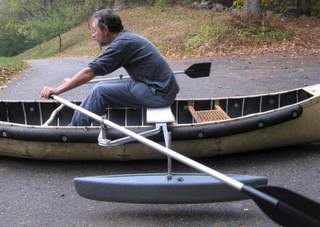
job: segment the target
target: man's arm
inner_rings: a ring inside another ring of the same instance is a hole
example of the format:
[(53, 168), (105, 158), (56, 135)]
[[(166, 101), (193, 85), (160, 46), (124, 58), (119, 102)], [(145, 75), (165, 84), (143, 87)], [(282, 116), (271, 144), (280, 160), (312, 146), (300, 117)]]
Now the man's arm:
[(55, 88), (49, 87), (44, 87), (41, 92), (41, 96), (45, 98), (49, 98), (50, 95), (58, 95), (74, 88), (86, 83), (95, 77), (95, 73), (94, 72), (91, 68), (87, 67), (86, 67), (74, 75), (71, 79), (65, 80), (65, 82), (59, 86)]

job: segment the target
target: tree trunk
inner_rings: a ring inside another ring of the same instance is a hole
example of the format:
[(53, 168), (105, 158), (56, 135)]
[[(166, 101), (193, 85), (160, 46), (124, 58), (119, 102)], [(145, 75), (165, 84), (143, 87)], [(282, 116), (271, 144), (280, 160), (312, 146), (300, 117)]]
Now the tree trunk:
[(63, 51), (62, 50), (62, 39), (61, 34), (58, 35), (59, 39), (59, 52)]
[(306, 0), (307, 7), (306, 11), (306, 15), (309, 16), (313, 15), (312, 14), (312, 4), (311, 0)]
[(243, 8), (244, 14), (248, 17), (255, 16), (253, 17), (260, 18), (262, 16), (262, 12), (260, 2), (260, 0), (244, 0), (244, 4)]
[(113, 2), (113, 10), (119, 10), (124, 9), (128, 7), (128, 0), (116, 0), (114, 1)]
[(297, 0), (296, 4), (296, 8), (298, 12), (298, 15), (296, 16), (300, 16), (302, 14), (303, 10), (302, 5), (302, 1), (301, 0)]
[(47, 8), (51, 8), (53, 5), (53, 0), (43, 0), (43, 7), (47, 9)]
[(311, 0), (307, 0), (301, 1), (303, 0), (297, 0), (297, 2), (296, 6), (299, 13), (299, 15), (306, 14), (304, 15), (311, 16)]

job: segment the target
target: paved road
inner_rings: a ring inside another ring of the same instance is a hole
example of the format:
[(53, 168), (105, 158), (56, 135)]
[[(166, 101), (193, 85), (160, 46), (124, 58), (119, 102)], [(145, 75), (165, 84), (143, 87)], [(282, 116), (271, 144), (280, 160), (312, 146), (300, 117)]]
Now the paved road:
[[(270, 56), (266, 57), (246, 57), (222, 58), (210, 59), (213, 63), (211, 76), (207, 78), (191, 79), (182, 75), (176, 76), (181, 87), (179, 97), (211, 97), (256, 94), (263, 92), (267, 92), (278, 91), (284, 89), (289, 89), (317, 83), (320, 81), (319, 73), (320, 63), (320, 57), (310, 56), (284, 57), (278, 56)], [(59, 85), (64, 78), (69, 77), (86, 65), (91, 60), (88, 58), (66, 58), (60, 59), (32, 60), (28, 62), (33, 66), (26, 74), (12, 81), (4, 91), (0, 95), (0, 99), (16, 99), (31, 100), (40, 99), (39, 95), (41, 88), (45, 85)], [(90, 85), (86, 85), (66, 93), (63, 96), (70, 99), (82, 99), (91, 87)], [(171, 61), (171, 65), (174, 70), (181, 70), (185, 69), (192, 64), (198, 62), (208, 61), (209, 59), (199, 59), (201, 58), (181, 61)], [(109, 76), (116, 76), (121, 74), (125, 74), (125, 70), (118, 70)]]
[[(0, 226), (269, 226), (277, 226), (264, 215), (255, 205), (252, 201), (246, 201), (210, 204), (174, 205), (139, 205), (99, 202), (87, 200), (78, 196), (73, 188), (72, 179), (77, 176), (150, 172), (166, 171), (165, 161), (115, 162), (53, 162), (18, 159), (0, 157)], [(182, 88), (179, 97), (194, 97), (221, 96), (254, 94), (262, 92), (269, 92), (309, 85), (320, 82), (320, 57), (293, 57), (268, 56), (255, 58), (250, 57), (232, 58), (221, 58), (211, 59), (213, 66), (211, 78), (192, 80), (182, 77), (177, 78)], [(306, 195), (320, 202), (320, 183), (319, 179), (320, 169), (320, 143), (307, 145), (268, 150), (238, 155), (231, 155), (198, 160), (203, 163), (224, 173), (231, 173), (261, 175), (268, 176), (270, 184), (286, 187)], [(19, 78), (11, 82), (5, 91), (0, 95), (0, 99), (38, 99), (40, 90), (43, 85), (56, 84), (87, 64), (90, 59), (67, 58), (67, 59), (31, 60), (32, 69)], [(82, 98), (90, 86), (86, 86), (65, 94), (64, 97), (72, 99)], [(203, 61), (204, 59), (171, 62), (173, 69), (183, 69), (193, 62)], [(190, 172), (191, 170), (181, 164), (175, 163), (175, 170)]]

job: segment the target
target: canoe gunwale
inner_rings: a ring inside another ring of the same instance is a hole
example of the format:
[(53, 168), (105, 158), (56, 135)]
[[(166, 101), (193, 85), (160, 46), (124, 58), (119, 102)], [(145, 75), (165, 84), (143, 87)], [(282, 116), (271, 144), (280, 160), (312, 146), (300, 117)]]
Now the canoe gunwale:
[[(210, 138), (215, 138), (233, 135), (261, 129), (299, 118), (303, 112), (303, 106), (296, 104), (283, 108), (254, 115), (248, 117), (231, 119), (231, 120), (205, 124), (169, 125), (169, 130), (172, 131), (172, 136), (173, 140), (192, 140)], [(52, 142), (85, 143), (97, 143), (97, 140), (99, 132), (99, 127), (81, 127), (77, 128), (71, 127), (48, 127), (30, 126), (8, 123), (7, 122), (3, 123), (0, 122), (0, 138), (9, 138), (21, 140), (35, 141)], [(117, 139), (123, 137), (123, 135), (109, 128), (107, 132), (109, 139)], [(132, 128), (135, 132), (140, 132), (152, 128), (144, 126), (140, 127)], [(156, 141), (163, 141), (163, 134), (159, 134), (149, 138)]]
[(275, 111), (267, 112), (264, 114), (243, 118), (227, 121), (223, 121), (219, 123), (215, 124), (205, 124), (195, 125), (191, 131), (188, 127), (178, 127), (172, 128), (172, 138), (175, 140), (188, 140), (193, 139), (212, 138), (216, 138), (238, 134), (261, 129), (283, 123), (298, 118), (302, 115), (303, 111), (302, 106), (298, 105), (293, 105), (286, 108), (280, 109)]

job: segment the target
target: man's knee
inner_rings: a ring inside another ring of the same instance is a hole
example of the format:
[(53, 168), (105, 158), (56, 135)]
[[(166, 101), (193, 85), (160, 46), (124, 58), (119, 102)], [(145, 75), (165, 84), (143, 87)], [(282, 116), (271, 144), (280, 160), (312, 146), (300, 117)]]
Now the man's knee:
[(127, 93), (129, 93), (127, 85), (124, 83), (105, 83), (99, 84), (101, 83), (94, 85), (93, 91), (96, 96), (101, 96), (105, 98), (120, 98)]
[(105, 86), (107, 85), (103, 84), (103, 82), (100, 82), (98, 83), (93, 87), (91, 92), (97, 94), (101, 94), (105, 91), (103, 90), (109, 90), (105, 88), (107, 87)]

